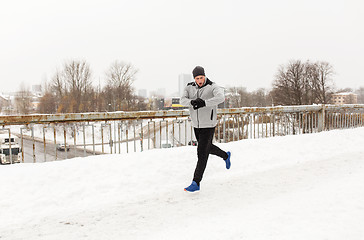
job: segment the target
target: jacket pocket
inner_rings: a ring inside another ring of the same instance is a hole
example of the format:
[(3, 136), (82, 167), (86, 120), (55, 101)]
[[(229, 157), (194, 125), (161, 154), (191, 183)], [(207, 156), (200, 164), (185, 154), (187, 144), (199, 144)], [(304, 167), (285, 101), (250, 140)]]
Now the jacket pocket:
[(213, 108), (211, 111), (211, 122), (213, 119)]

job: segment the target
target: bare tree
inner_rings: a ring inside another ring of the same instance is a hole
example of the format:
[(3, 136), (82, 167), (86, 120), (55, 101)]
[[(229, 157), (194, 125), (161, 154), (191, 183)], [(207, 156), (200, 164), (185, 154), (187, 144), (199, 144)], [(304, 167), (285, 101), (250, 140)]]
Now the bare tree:
[(52, 79), (51, 86), (51, 91), (53, 91), (57, 97), (62, 98), (65, 94), (66, 88), (63, 76), (63, 73), (58, 70), (57, 70)]
[(38, 109), (39, 112), (41, 113), (45, 113), (49, 114), (54, 113), (58, 110), (56, 108), (57, 104), (56, 95), (49, 91), (45, 91), (47, 92), (40, 98), (40, 103)]
[(234, 108), (245, 107), (261, 107), (268, 106), (272, 105), (272, 99), (269, 92), (266, 89), (262, 88), (252, 92), (248, 92), (245, 87), (233, 87), (227, 89), (226, 97), (228, 98), (229, 103), (230, 107)]
[(345, 100), (346, 104), (355, 104), (356, 103), (355, 98), (353, 94), (350, 94), (346, 96)]
[(316, 100), (320, 103), (327, 104), (330, 100), (331, 96), (333, 92), (333, 87), (332, 82), (333, 84), (332, 76), (333, 78), (334, 72), (333, 67), (327, 62), (318, 62), (314, 64), (316, 71), (317, 75), (316, 73), (314, 80), (314, 88)]
[(305, 64), (299, 60), (294, 61), (290, 61), (286, 66), (280, 66), (276, 75), (273, 83), (273, 87), (274, 91), (273, 92), (274, 100), (277, 104), (286, 105), (292, 104), (293, 105), (302, 105), (303, 101), (305, 81)]
[(359, 104), (364, 104), (364, 87), (361, 87), (354, 92), (357, 94), (358, 94), (358, 96), (357, 100)]
[[(83, 60), (72, 60), (65, 63), (62, 70), (57, 70), (52, 79), (51, 86), (50, 88), (55, 95), (57, 112), (80, 112), (91, 111), (93, 107), (92, 102), (93, 94), (94, 90), (92, 86), (91, 72), (89, 64)], [(51, 99), (50, 97), (47, 99)]]
[(229, 100), (229, 105), (233, 108), (240, 108), (241, 106), (241, 96), (240, 92), (241, 88), (235, 87), (231, 87), (233, 88), (228, 88), (226, 92), (226, 96)]
[(252, 98), (252, 102), (255, 104), (253, 106), (259, 107), (263, 107), (271, 105), (270, 97), (268, 92), (263, 88), (259, 88), (259, 89), (255, 91), (251, 94)]
[(50, 86), (46, 92), (42, 104), (42, 111), (50, 112), (52, 108), (47, 106), (52, 104), (55, 105), (56, 112), (74, 112), (97, 111), (128, 110), (138, 106), (142, 106), (134, 95), (132, 86), (137, 70), (130, 64), (118, 61), (115, 61), (106, 72), (107, 85), (102, 89), (100, 84), (96, 88), (92, 86), (92, 74), (89, 64), (83, 60), (72, 60), (65, 63), (62, 69), (56, 71), (52, 78)]
[(77, 112), (88, 111), (90, 107), (88, 103), (89, 98), (89, 94), (91, 91), (92, 84), (91, 79), (91, 71), (89, 65), (84, 61), (74, 60), (64, 65), (64, 77), (66, 85), (67, 90), (69, 94), (70, 100), (69, 110), (72, 112)]
[(239, 93), (240, 97), (240, 106), (243, 107), (248, 107), (253, 106), (252, 98), (251, 97), (251, 93), (249, 93), (245, 87), (240, 87), (242, 88), (238, 88), (237, 92)]
[(119, 61), (114, 61), (106, 72), (106, 78), (107, 84), (104, 90), (106, 92), (105, 96), (107, 96), (107, 103), (109, 106), (109, 110), (129, 110), (133, 106), (132, 103), (136, 98), (133, 93), (132, 83), (135, 81), (135, 78), (138, 71), (132, 64)]
[(315, 89), (318, 85), (317, 81), (318, 77), (318, 73), (315, 64), (313, 64), (309, 61), (305, 61), (304, 72), (303, 91), (303, 104), (310, 105), (314, 103), (316, 98), (317, 93)]
[(328, 103), (332, 94), (333, 84), (332, 77), (334, 73), (333, 68), (328, 62), (320, 62), (312, 63), (309, 61), (303, 62), (299, 60), (295, 61), (290, 61), (286, 66), (280, 66), (273, 82), (273, 88), (270, 94), (273, 97), (275, 104), (284, 105), (297, 105), (319, 103)]

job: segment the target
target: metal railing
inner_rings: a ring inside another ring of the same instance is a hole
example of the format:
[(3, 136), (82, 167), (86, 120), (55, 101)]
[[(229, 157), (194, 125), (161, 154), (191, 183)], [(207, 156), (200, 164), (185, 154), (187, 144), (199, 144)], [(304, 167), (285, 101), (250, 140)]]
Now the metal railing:
[[(45, 114), (21, 116), (0, 116), (0, 121), (2, 136), (17, 136), (18, 141), (6, 143), (2, 140), (0, 154), (4, 158), (5, 147), (9, 149), (9, 159), (13, 159), (12, 153), (10, 149), (18, 147), (20, 156), (22, 162), (40, 162), (107, 153), (113, 154), (118, 153), (143, 151), (149, 149), (176, 147), (196, 144), (188, 110), (171, 111), (114, 112), (100, 113)], [(314, 133), (326, 130), (350, 128), (364, 126), (363, 120), (364, 116), (364, 105), (306, 105), (302, 106), (286, 106), (224, 109), (218, 109), (218, 123), (215, 129), (215, 142), (227, 142), (245, 139), (263, 138), (296, 134)]]

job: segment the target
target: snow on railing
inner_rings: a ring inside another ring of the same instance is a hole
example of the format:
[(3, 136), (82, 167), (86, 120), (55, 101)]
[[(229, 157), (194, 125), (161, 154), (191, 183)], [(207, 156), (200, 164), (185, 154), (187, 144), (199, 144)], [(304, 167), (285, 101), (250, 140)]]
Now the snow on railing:
[[(107, 153), (125, 153), (143, 151), (147, 149), (176, 147), (196, 144), (188, 110), (171, 110), (167, 111), (115, 112), (91, 113), (43, 114), (20, 116), (0, 116), (0, 134), (8, 136), (17, 136), (16, 142), (5, 145), (1, 144), (0, 155), (0, 163), (7, 163), (6, 153), (17, 153), (22, 162), (40, 162)], [(284, 106), (218, 109), (218, 121), (215, 131), (215, 141), (220, 142), (228, 142), (251, 138), (263, 138), (296, 134), (313, 133), (325, 130), (350, 128), (363, 126), (364, 104), (351, 105), (316, 105)], [(8, 151), (16, 147), (18, 151)]]

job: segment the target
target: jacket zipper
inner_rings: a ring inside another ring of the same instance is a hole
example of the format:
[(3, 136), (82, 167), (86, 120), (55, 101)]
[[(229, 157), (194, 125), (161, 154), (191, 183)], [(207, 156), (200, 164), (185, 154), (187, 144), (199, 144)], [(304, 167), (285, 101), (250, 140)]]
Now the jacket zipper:
[[(199, 129), (199, 122), (198, 109), (195, 111), (197, 111), (197, 115), (198, 127)], [(197, 98), (199, 98), (199, 88), (197, 91)]]

